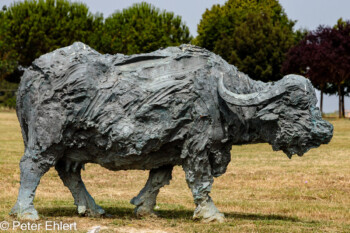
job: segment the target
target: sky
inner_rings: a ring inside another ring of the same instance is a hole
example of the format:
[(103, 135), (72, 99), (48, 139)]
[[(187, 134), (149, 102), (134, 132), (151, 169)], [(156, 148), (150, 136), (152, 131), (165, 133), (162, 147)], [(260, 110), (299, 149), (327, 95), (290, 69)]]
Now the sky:
[[(338, 19), (341, 18), (350, 20), (350, 0), (280, 0), (280, 3), (290, 19), (297, 20), (295, 27), (295, 29), (305, 28), (309, 30), (314, 30), (320, 25), (327, 25), (331, 26), (335, 25)], [(180, 15), (185, 23), (189, 26), (191, 34), (196, 37), (197, 24), (200, 22), (201, 17), (205, 10), (215, 4), (224, 4), (227, 0), (147, 0), (143, 1), (150, 3), (159, 8), (174, 12), (176, 15)], [(92, 13), (98, 12), (103, 13), (104, 17), (107, 17), (114, 12), (130, 6), (134, 3), (142, 2), (138, 0), (79, 0), (87, 5)], [(337, 110), (338, 102), (338, 96), (325, 96), (324, 103), (324, 112), (333, 112)], [(4, 5), (9, 5), (16, 0), (0, 0), (0, 8)], [(345, 108), (350, 110), (350, 98), (345, 98)], [(319, 96), (319, 91), (317, 95)]]

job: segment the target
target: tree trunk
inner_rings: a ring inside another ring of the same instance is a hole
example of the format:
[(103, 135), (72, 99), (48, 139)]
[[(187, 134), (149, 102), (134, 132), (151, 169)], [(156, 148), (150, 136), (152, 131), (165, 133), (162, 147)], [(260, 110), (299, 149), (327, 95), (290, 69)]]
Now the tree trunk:
[(320, 109), (322, 116), (323, 114), (323, 88), (321, 88), (320, 97)]
[(339, 104), (339, 118), (342, 118), (342, 98), (341, 89), (341, 85), (342, 84), (338, 83), (338, 90)]
[(342, 117), (345, 118), (345, 99), (344, 90), (342, 90)]

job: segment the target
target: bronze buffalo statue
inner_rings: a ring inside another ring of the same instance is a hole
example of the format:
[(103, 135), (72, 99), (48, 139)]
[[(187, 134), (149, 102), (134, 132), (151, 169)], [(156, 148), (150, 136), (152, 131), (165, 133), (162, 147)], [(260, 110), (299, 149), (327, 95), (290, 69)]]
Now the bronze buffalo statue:
[(180, 164), (184, 170), (188, 185), (192, 192), (196, 206), (194, 217), (209, 221), (223, 221), (224, 217), (215, 206), (209, 195), (214, 178), (224, 174), (230, 159), (230, 148), (234, 145), (268, 142), (274, 150), (282, 150), (290, 157), (294, 154), (302, 155), (310, 149), (329, 142), (333, 133), (333, 126), (321, 118), (314, 89), (309, 80), (297, 75), (288, 75), (278, 82), (268, 83), (254, 81), (218, 56), (204, 49), (190, 45), (161, 49), (151, 53), (127, 56), (122, 54), (102, 55), (83, 43), (78, 42), (68, 47), (58, 49), (35, 60), (22, 76), (17, 96), (17, 115), (22, 129), (25, 151), (20, 163), (21, 179), (17, 202), (10, 213), (20, 218), (38, 220), (38, 214), (33, 205), (35, 192), (41, 178), (54, 165), (63, 183), (72, 192), (79, 215), (101, 216), (106, 212), (97, 205), (86, 189), (81, 177), (81, 170), (86, 163), (95, 163), (113, 171), (133, 169), (150, 170), (148, 181), (139, 194), (131, 200), (137, 215), (153, 214), (156, 198), (160, 188), (169, 183), (173, 167)]

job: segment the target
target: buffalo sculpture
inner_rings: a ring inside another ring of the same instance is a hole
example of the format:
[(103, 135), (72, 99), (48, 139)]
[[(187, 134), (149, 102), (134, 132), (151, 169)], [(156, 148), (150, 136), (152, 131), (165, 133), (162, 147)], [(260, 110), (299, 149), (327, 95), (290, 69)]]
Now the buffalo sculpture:
[(36, 189), (42, 176), (54, 165), (63, 183), (72, 192), (79, 215), (98, 216), (105, 214), (104, 210), (97, 205), (86, 189), (81, 178), (81, 171), (86, 163), (96, 163), (110, 170), (124, 170), (133, 169), (150, 170), (148, 181), (139, 194), (130, 201), (135, 205), (135, 215), (152, 215), (159, 189), (170, 182), (173, 167), (180, 164), (184, 169), (187, 183), (192, 192), (196, 206), (194, 217), (209, 221), (223, 221), (224, 217), (215, 206), (209, 195), (214, 178), (224, 174), (230, 159), (230, 148), (234, 145), (268, 142), (274, 150), (282, 150), (289, 158), (294, 154), (302, 155), (310, 149), (329, 142), (332, 138), (333, 126), (321, 118), (313, 86), (307, 79), (296, 75), (288, 75), (278, 82), (270, 83), (254, 81), (218, 56), (204, 49), (190, 45), (161, 49), (151, 53), (128, 56), (120, 54), (112, 55), (102, 55), (84, 44), (77, 42), (70, 46), (53, 51), (35, 60), (22, 76), (17, 96), (17, 114), (21, 127), (26, 150), (20, 162), (21, 180), (17, 202), (10, 213), (20, 218), (35, 220), (39, 218), (33, 204)]

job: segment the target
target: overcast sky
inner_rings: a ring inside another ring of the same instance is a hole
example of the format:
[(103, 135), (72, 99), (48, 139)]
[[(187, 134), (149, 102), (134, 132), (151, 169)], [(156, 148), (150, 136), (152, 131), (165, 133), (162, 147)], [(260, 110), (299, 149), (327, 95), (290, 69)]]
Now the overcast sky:
[[(285, 10), (289, 18), (293, 20), (297, 20), (296, 29), (303, 28), (314, 30), (319, 24), (334, 26), (340, 17), (350, 20), (350, 0), (279, 0)], [(192, 35), (196, 36), (197, 25), (200, 21), (202, 15), (206, 8), (210, 8), (214, 4), (222, 4), (226, 2), (225, 0), (144, 0), (159, 8), (174, 12), (176, 15), (180, 15), (185, 22), (189, 27)], [(98, 12), (103, 13), (104, 17), (108, 16), (116, 10), (128, 7), (137, 2), (143, 2), (136, 0), (81, 0), (78, 2), (84, 2), (89, 7), (90, 11), (94, 13)], [(324, 112), (332, 112), (337, 110), (337, 97), (335, 96), (325, 98), (324, 107)], [(9, 5), (15, 0), (0, 0), (0, 8), (4, 5)], [(350, 109), (350, 98), (346, 98), (346, 109)]]

